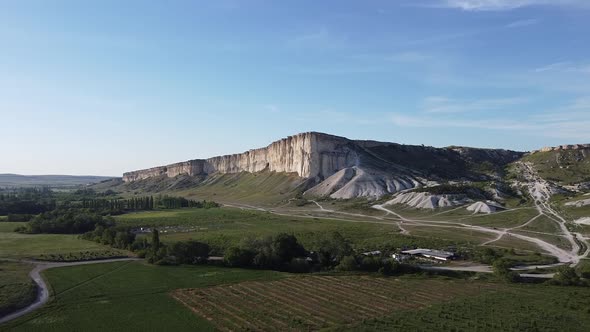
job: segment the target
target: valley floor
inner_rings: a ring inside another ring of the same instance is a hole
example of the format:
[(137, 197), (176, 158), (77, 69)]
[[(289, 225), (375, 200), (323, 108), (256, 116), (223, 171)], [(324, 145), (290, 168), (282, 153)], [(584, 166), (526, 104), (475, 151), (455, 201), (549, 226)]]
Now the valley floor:
[(296, 330), (380, 330), (453, 331), (457, 330), (506, 331), (536, 330), (541, 331), (582, 331), (590, 322), (590, 316), (586, 311), (590, 304), (590, 289), (557, 287), (542, 285), (515, 285), (479, 280), (411, 276), (396, 278), (386, 278), (369, 275), (324, 275), (305, 276), (267, 271), (230, 269), (207, 266), (154, 266), (139, 262), (117, 262), (50, 269), (43, 273), (51, 286), (53, 300), (34, 313), (0, 326), (0, 330), (13, 331), (109, 331), (172, 330), (176, 331), (241, 330), (246, 329), (272, 331), (278, 328)]

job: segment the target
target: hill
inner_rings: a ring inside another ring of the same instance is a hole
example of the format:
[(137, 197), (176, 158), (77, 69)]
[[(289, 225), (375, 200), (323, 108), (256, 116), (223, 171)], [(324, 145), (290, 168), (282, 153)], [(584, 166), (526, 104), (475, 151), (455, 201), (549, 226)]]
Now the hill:
[(39, 186), (62, 187), (68, 187), (82, 185), (86, 185), (112, 179), (112, 177), (94, 176), (82, 176), (60, 175), (29, 175), (7, 174), (0, 174), (0, 187), (34, 187)]
[[(346, 199), (360, 197), (375, 198), (435, 182), (496, 180), (502, 178), (505, 166), (521, 158), (525, 153), (507, 150), (454, 147), (441, 148), (372, 141), (351, 140), (346, 138), (317, 132), (309, 132), (288, 137), (275, 142), (266, 147), (238, 154), (193, 160), (131, 172), (123, 173), (123, 183), (113, 183), (122, 190), (160, 192), (192, 189), (198, 193), (199, 188), (217, 188), (222, 191), (219, 185), (239, 187), (242, 179), (255, 183), (248, 174), (274, 173), (271, 183), (278, 182), (282, 184), (280, 191), (317, 197), (326, 197)], [(264, 190), (264, 186), (250, 188), (254, 191)], [(270, 175), (260, 175), (264, 178)]]

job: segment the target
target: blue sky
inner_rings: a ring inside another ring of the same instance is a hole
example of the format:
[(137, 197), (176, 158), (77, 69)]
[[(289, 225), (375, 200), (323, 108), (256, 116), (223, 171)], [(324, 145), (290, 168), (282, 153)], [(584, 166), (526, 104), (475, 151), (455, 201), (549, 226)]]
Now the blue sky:
[(238, 152), (266, 145), (275, 140), (298, 132), (319, 131), (354, 138), (439, 146), (460, 145), (528, 150), (550, 145), (590, 142), (590, 0), (576, 0), (255, 1), (224, 0), (208, 1), (58, 1), (4, 0), (0, 2), (0, 143), (0, 173), (119, 175), (125, 171), (179, 161)]

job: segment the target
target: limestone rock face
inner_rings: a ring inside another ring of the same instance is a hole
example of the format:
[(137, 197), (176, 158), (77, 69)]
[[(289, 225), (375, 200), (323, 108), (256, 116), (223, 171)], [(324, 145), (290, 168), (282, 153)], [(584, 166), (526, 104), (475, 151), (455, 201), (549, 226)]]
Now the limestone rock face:
[[(481, 164), (494, 165), (503, 170), (504, 165), (519, 158), (523, 154), (514, 151), (470, 148), (461, 147), (439, 148), (372, 141), (350, 140), (346, 138), (315, 132), (309, 132), (288, 137), (272, 143), (264, 148), (250, 150), (243, 153), (189, 161), (125, 173), (122, 180), (127, 183), (140, 181), (155, 177), (166, 178), (174, 178), (181, 175), (207, 178), (211, 174), (231, 174), (245, 172), (252, 173), (264, 171), (296, 174), (305, 180), (305, 195), (346, 199), (358, 197), (375, 198), (420, 186), (426, 183), (453, 180), (489, 178), (487, 174), (479, 173), (476, 166)], [(441, 204), (445, 205), (445, 199), (441, 199)]]
[(130, 182), (160, 176), (174, 177), (178, 175), (185, 174), (190, 176), (211, 174), (216, 172), (223, 173), (258, 172), (265, 170), (277, 172), (295, 173), (304, 178), (326, 178), (344, 168), (354, 166), (359, 163), (359, 157), (349, 140), (344, 138), (320, 133), (310, 132), (289, 137), (275, 142), (264, 148), (251, 150), (240, 154), (221, 156), (203, 160), (194, 160), (127, 173), (123, 174), (123, 181)]

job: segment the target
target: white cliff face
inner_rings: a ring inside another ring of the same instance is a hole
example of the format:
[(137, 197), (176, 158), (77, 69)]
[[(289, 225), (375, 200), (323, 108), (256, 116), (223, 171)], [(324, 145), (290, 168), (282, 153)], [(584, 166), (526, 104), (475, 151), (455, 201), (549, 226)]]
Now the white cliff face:
[(359, 163), (359, 155), (349, 146), (350, 141), (345, 138), (317, 133), (303, 133), (272, 143), (267, 147), (248, 151), (244, 153), (210, 158), (206, 160), (195, 160), (137, 171), (125, 173), (123, 179), (126, 183), (158, 176), (174, 177), (181, 174), (193, 176), (202, 174), (223, 173), (258, 172), (265, 170), (277, 172), (295, 173), (304, 178), (317, 178), (324, 179), (344, 168), (353, 166)]

